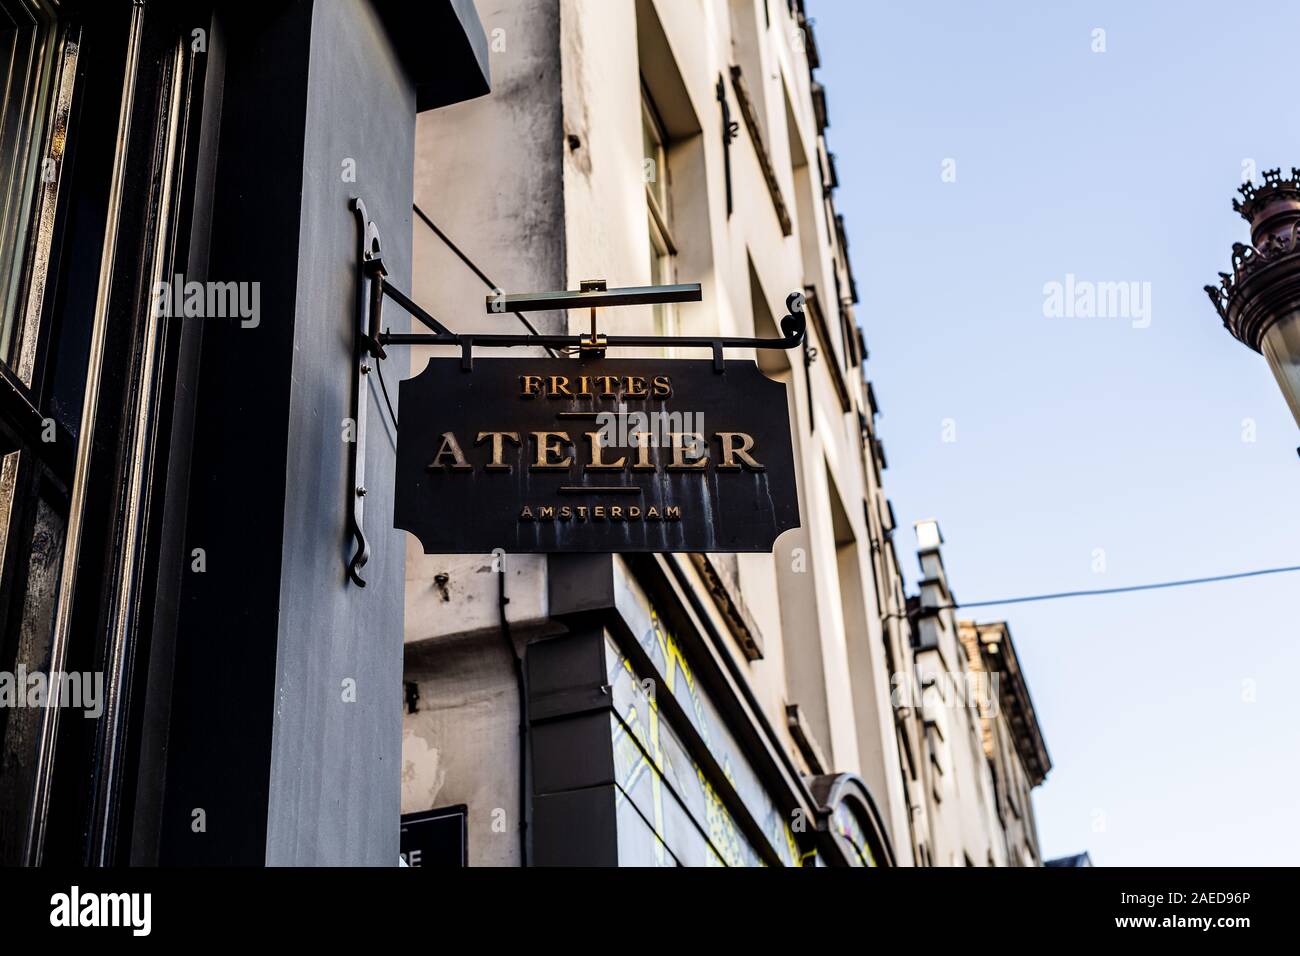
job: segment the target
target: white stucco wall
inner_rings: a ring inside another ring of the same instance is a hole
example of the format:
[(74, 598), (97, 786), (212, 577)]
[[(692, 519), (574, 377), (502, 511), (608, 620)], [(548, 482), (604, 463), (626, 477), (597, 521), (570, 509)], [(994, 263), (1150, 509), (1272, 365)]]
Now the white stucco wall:
[[(738, 642), (731, 649), (787, 751), (811, 772), (786, 728), (785, 705), (798, 703), (830, 764), (823, 771), (860, 773), (873, 791), (901, 863), (912, 858), (871, 543), (862, 502), (874, 495), (860, 442), (858, 412), (866, 406), (859, 369), (844, 372), (852, 406), (846, 413), (831, 378), (844, 350), (835, 298), (835, 270), (847, 295), (842, 251), (829, 238), (819, 159), (826, 154), (814, 118), (801, 35), (785, 3), (769, 3), (770, 27), (759, 0), (479, 0), (477, 7), (493, 48), (493, 95), (422, 117), (417, 132), (416, 201), (467, 254), (508, 291), (576, 288), (582, 279), (606, 279), (611, 286), (648, 285), (650, 256), (641, 145), (641, 86), (651, 86), (671, 141), (668, 160), (678, 282), (700, 282), (704, 301), (677, 306), (677, 329), (684, 334), (775, 334), (787, 294), (814, 287), (830, 330), (807, 380), (800, 350), (772, 359), (788, 368), (805, 526), (782, 539), (773, 555), (742, 555), (736, 563), (740, 595), (764, 638), (764, 658), (748, 662)], [(509, 658), (490, 635), (500, 624), (495, 579), (484, 556), (425, 556), (411, 540), (407, 560), (408, 681), (415, 673), (423, 694), (446, 694), (470, 715), (470, 739), (451, 739), (443, 705), (408, 718), (403, 810), (477, 799), (511, 808), (515, 729)], [(416, 222), (414, 297), (453, 329), (518, 329), (513, 315), (483, 315), (484, 286), (426, 227)], [(542, 625), (547, 613), (544, 560), (510, 556), (508, 618), (518, 634)], [(740, 60), (762, 114), (760, 124), (794, 230), (784, 237), (728, 71)], [(735, 210), (727, 216), (717, 80), (721, 74), (739, 132), (730, 150)], [(651, 331), (649, 308), (620, 308), (601, 315), (607, 333)], [(538, 316), (545, 330), (586, 328), (587, 316)], [(662, 45), (671, 55), (642, 63), (639, 50)], [(509, 862), (505, 847), (478, 860)], [(465, 780), (448, 791), (453, 766)], [(842, 516), (838, 530), (832, 516), (832, 495)], [(412, 349), (412, 372), (426, 357)], [(472, 742), (480, 759), (465, 759)]]

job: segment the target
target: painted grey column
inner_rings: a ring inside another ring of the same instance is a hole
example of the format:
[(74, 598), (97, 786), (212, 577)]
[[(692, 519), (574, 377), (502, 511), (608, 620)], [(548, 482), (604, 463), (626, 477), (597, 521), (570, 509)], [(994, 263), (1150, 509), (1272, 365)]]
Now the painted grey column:
[[(215, 323), (204, 331), (187, 536), (190, 548), (205, 548), (207, 569), (188, 577), (183, 591), (160, 858), (165, 862), (289, 865), (397, 865), (399, 848), (405, 535), (391, 528), (395, 427), (372, 373), (366, 441), (366, 530), (371, 552), (363, 588), (347, 581), (350, 424), (353, 328), (357, 318), (358, 227), (349, 202), (359, 195), (379, 229), (389, 280), (410, 289), (414, 125), (418, 105), (438, 105), (487, 91), (481, 27), (455, 2), (303, 1), (283, 7), (231, 12), (224, 25), (228, 42), (211, 229), (211, 279), (258, 282), (260, 307), (257, 324)], [(406, 30), (424, 36), (423, 65), (404, 59), (394, 39)], [(469, 65), (482, 68), (477, 76), (449, 78), (427, 72)], [(389, 303), (384, 323), (398, 331), (408, 329), (408, 317)], [(393, 399), (406, 356), (384, 367)]]
[[(391, 529), (395, 429), (373, 374), (365, 439), (367, 535), (371, 552), (364, 590), (344, 579), (340, 551), (347, 541), (346, 504), (351, 493), (347, 438), (351, 438), (352, 330), (356, 315), (358, 233), (349, 199), (359, 194), (380, 231), (388, 276), (399, 288), (409, 288), (414, 150), (415, 96), (376, 12), (367, 2), (316, 2), (311, 26), (289, 409), (275, 694), (268, 807), (266, 863), (302, 865), (395, 865), (399, 851), (402, 651), (405, 535)], [(384, 317), (396, 330), (408, 329), (408, 317), (392, 306)], [(401, 366), (389, 362), (393, 396)]]

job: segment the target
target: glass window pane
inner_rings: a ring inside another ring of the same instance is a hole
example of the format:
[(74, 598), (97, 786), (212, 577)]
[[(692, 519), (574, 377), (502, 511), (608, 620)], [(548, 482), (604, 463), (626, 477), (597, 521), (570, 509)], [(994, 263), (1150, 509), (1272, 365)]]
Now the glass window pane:
[[(650, 262), (650, 284), (655, 285), (672, 284), (671, 262), (666, 244), (651, 215), (649, 236)], [(670, 334), (670, 305), (663, 303), (657, 303), (652, 306), (654, 325), (654, 334), (661, 335)]]
[(0, 572), (3, 568), (6, 552), (6, 544), (14, 501), (19, 457), (19, 451), (12, 451), (0, 458)]
[[(0, 232), (0, 359), (14, 369), (30, 364), (29, 354), (34, 351), (35, 315), (29, 321), (26, 295), (33, 238), (37, 227), (38, 207), (45, 183), (54, 181), (55, 164), (46, 147), (58, 75), (58, 26), (50, 6), (42, 0), (0, 0), (0, 223), (4, 224)], [(29, 379), (30, 368), (21, 368), (20, 377)]]
[(657, 203), (660, 214), (666, 224), (669, 220), (666, 157), (664, 146), (664, 138), (652, 104), (643, 95), (642, 106), (642, 125), (643, 171), (645, 182), (651, 199)]

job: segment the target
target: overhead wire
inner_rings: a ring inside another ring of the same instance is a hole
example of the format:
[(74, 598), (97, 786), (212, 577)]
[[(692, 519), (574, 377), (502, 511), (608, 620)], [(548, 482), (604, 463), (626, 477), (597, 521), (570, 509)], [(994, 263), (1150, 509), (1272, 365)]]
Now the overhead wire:
[(1270, 575), (1300, 571), (1300, 565), (1261, 569), (1208, 576), (1106, 588), (1086, 589), (967, 602), (958, 602), (926, 608), (934, 610), (961, 609), (1026, 603), (1078, 597), (1089, 597), (1191, 586)]

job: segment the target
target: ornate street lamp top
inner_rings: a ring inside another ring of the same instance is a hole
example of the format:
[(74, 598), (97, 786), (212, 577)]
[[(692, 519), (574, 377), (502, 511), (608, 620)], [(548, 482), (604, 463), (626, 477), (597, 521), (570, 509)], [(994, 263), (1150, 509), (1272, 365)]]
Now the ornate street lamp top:
[(1221, 286), (1206, 285), (1205, 289), (1227, 329), (1235, 338), (1257, 351), (1261, 351), (1261, 340), (1271, 324), (1280, 317), (1294, 313), (1300, 306), (1300, 168), (1292, 168), (1289, 178), (1283, 179), (1280, 168), (1265, 171), (1262, 186), (1249, 181), (1238, 188), (1243, 200), (1233, 199), (1233, 208), (1250, 223), (1252, 245), (1234, 243), (1232, 247), (1232, 274), (1220, 272)]

